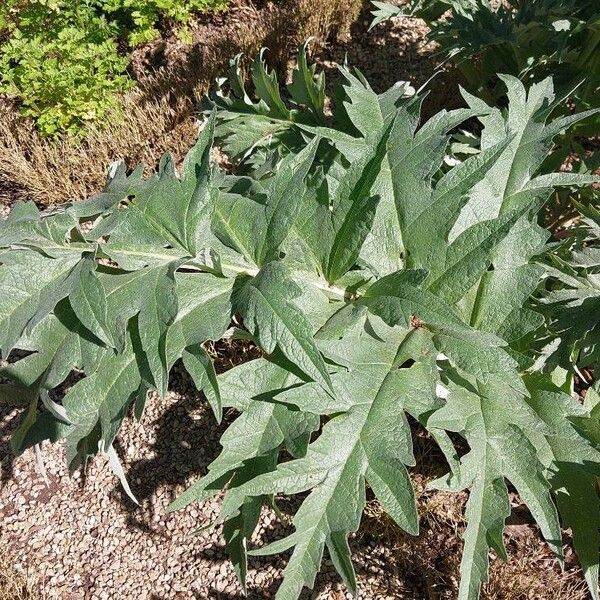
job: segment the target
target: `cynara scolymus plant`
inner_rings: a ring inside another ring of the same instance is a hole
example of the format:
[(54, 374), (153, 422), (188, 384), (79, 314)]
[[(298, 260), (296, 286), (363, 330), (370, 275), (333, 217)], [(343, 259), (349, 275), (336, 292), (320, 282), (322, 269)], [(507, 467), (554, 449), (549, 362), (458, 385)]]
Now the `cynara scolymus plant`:
[[(468, 91), (494, 105), (505, 106), (505, 86), (496, 73), (507, 73), (518, 77), (527, 85), (552, 75), (557, 92), (558, 100), (554, 109), (555, 114), (569, 114), (574, 111), (584, 111), (599, 107), (600, 75), (600, 6), (596, 0), (512, 0), (492, 3), (487, 0), (411, 0), (400, 7), (374, 0), (373, 26), (399, 15), (424, 19), (431, 29), (429, 37), (439, 45), (438, 56), (441, 62), (449, 62), (460, 72), (462, 81)], [(578, 168), (593, 172), (600, 163), (600, 152), (590, 155), (586, 137), (596, 136), (600, 130), (600, 116), (589, 116), (560, 137), (542, 169), (547, 172), (558, 170), (565, 162), (577, 157)], [(550, 227), (557, 215), (572, 217), (574, 202), (587, 204), (591, 201), (589, 190), (561, 190), (560, 199), (546, 214)]]
[[(517, 490), (558, 559), (562, 560), (561, 524), (570, 529), (592, 594), (598, 599), (598, 552), (600, 512), (596, 490), (600, 456), (593, 399), (584, 407), (570, 396), (569, 378), (559, 386), (544, 368), (544, 355), (534, 351), (545, 332), (545, 320), (529, 303), (547, 271), (531, 260), (545, 250), (547, 233), (537, 225), (536, 215), (555, 187), (591, 184), (591, 176), (565, 173), (537, 174), (555, 136), (580, 117), (546, 122), (554, 93), (549, 79), (527, 90), (514, 77), (502, 77), (508, 89), (509, 108), (502, 112), (465, 93), (468, 108), (440, 113), (420, 124), (421, 96), (408, 94), (404, 85), (377, 96), (360, 76), (346, 75), (337, 125), (296, 123), (287, 113), (278, 115), (294, 144), (281, 153), (267, 146), (268, 165), (243, 175), (222, 175), (209, 160), (216, 115), (212, 113), (179, 171), (167, 155), (152, 179), (117, 169), (103, 194), (49, 215), (41, 215), (33, 204), (18, 204), (0, 230), (1, 256), (0, 283), (5, 299), (0, 310), (0, 348), (9, 361), (4, 397), (25, 407), (12, 443), (17, 452), (46, 440), (66, 439), (72, 468), (97, 451), (108, 454), (117, 473), (121, 469), (112, 445), (129, 411), (140, 417), (150, 389), (166, 394), (169, 371), (180, 358), (220, 421), (223, 407), (235, 409), (239, 415), (221, 436), (222, 451), (203, 476), (171, 506), (175, 509), (225, 491), (219, 522), (240, 582), (244, 583), (248, 556), (292, 551), (276, 598), (296, 600), (304, 587), (312, 587), (325, 550), (351, 592), (357, 589), (348, 538), (359, 526), (368, 486), (399, 527), (416, 536), (419, 524), (409, 470), (415, 463), (409, 416), (437, 442), (448, 461), (448, 474), (429, 484), (437, 489), (470, 491), (459, 597), (474, 600), (487, 577), (489, 549), (506, 556), (501, 534), (510, 509), (508, 484)], [(274, 505), (280, 495), (302, 495), (292, 534), (265, 547), (249, 548), (262, 505)], [(204, 344), (227, 335), (254, 341), (263, 356), (217, 375)], [(466, 119), (478, 118), (483, 128), (480, 151), (454, 168), (441, 170), (450, 131)], [(294, 97), (321, 118), (321, 80), (301, 64)], [(278, 89), (262, 80), (272, 103), (253, 112), (274, 114)], [(62, 398), (54, 392), (73, 372), (77, 380)], [(455, 435), (467, 440), (468, 452), (459, 451)]]
[[(370, 86), (359, 71), (353, 72), (345, 68), (339, 69), (347, 83), (345, 87), (336, 86), (334, 90), (335, 109), (330, 117), (326, 117), (325, 102), (325, 73), (316, 73), (316, 65), (307, 65), (307, 41), (298, 48), (298, 63), (292, 72), (291, 82), (286, 86), (289, 98), (285, 98), (280, 89), (276, 73), (267, 69), (263, 48), (251, 65), (250, 76), (253, 89), (250, 95), (246, 90), (241, 65), (243, 56), (239, 55), (231, 59), (228, 77), (218, 80), (216, 89), (207, 101), (208, 109), (207, 114), (214, 108), (218, 108), (215, 138), (235, 161), (238, 173), (250, 169), (255, 176), (260, 176), (272, 169), (285, 154), (297, 152), (305, 146), (307, 140), (320, 133), (320, 128), (326, 126), (326, 137), (336, 136), (336, 144), (356, 144), (356, 138), (361, 136), (360, 127), (369, 127), (365, 120), (369, 115), (356, 114), (356, 106), (365, 90), (372, 94)], [(398, 82), (380, 98), (381, 110), (386, 114), (394, 110), (399, 100), (412, 97), (415, 91), (408, 82)]]

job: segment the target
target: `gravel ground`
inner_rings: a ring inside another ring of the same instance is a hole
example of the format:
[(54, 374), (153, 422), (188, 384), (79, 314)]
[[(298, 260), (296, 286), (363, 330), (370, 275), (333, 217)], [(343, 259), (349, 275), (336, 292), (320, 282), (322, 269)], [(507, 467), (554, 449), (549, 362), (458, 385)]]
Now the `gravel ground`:
[[(197, 536), (190, 535), (192, 531), (209, 523), (219, 512), (218, 498), (173, 514), (165, 514), (165, 507), (202, 472), (218, 451), (218, 438), (223, 429), (215, 426), (209, 410), (195, 393), (189, 391), (182, 393), (171, 392), (164, 402), (152, 398), (141, 422), (129, 421), (120, 436), (119, 448), (131, 486), (141, 504), (138, 508), (125, 496), (102, 458), (92, 461), (85, 476), (80, 473), (68, 477), (63, 446), (44, 444), (43, 453), (49, 484), (48, 488), (37, 470), (33, 451), (14, 459), (9, 450), (7, 437), (16, 423), (15, 412), (3, 413), (0, 419), (1, 441), (0, 542), (14, 558), (16, 570), (36, 574), (47, 598), (74, 599), (223, 599), (243, 598), (242, 593), (224, 553), (219, 530), (207, 531)], [(378, 599), (415, 598), (399, 578), (389, 576), (395, 571), (390, 550), (366, 537), (354, 540), (359, 578), (364, 598)], [(279, 581), (284, 560), (253, 560), (249, 574), (249, 599), (254, 600), (273, 597)], [(324, 572), (318, 579), (315, 594), (306, 593), (305, 598), (341, 600), (350, 596), (344, 593), (330, 564), (326, 561)], [(266, 509), (254, 542), (272, 540), (288, 532), (288, 523), (281, 523)], [(188, 388), (187, 382), (175, 382), (175, 388)]]

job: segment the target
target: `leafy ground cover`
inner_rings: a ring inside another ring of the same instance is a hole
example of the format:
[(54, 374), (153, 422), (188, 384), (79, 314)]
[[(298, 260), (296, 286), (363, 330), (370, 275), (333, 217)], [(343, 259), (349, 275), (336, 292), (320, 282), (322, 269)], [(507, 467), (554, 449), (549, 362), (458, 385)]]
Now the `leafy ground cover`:
[(125, 73), (130, 58), (118, 47), (125, 41), (133, 45), (151, 41), (160, 35), (157, 24), (170, 20), (179, 25), (188, 23), (194, 11), (222, 10), (226, 5), (222, 0), (197, 0), (190, 2), (172, 0), (165, 2), (147, 1), (143, 2), (88, 0), (74, 2), (29, 0), (25, 2), (11, 0), (3, 3), (0, 11), (0, 90), (17, 100), (22, 115), (33, 118), (41, 135), (46, 136), (83, 135), (85, 126), (91, 123), (102, 123), (111, 109), (115, 112), (119, 105), (119, 92), (123, 92), (135, 83)]
[[(44, 216), (32, 204), (18, 203), (3, 226), (2, 283), (8, 301), (3, 305), (1, 346), (5, 356), (15, 347), (26, 354), (2, 370), (12, 383), (3, 388), (11, 403), (25, 407), (11, 441), (16, 453), (47, 440), (65, 439), (70, 468), (84, 464), (88, 456), (100, 451), (133, 497), (113, 443), (128, 412), (142, 417), (150, 389), (165, 397), (170, 369), (180, 360), (220, 422), (225, 407), (239, 414), (220, 437), (221, 450), (204, 475), (170, 506), (174, 510), (225, 492), (217, 519), (240, 584), (245, 585), (249, 557), (292, 551), (275, 598), (294, 600), (314, 584), (325, 551), (350, 592), (358, 590), (347, 537), (358, 530), (369, 488), (384, 511), (408, 534), (419, 534), (415, 498), (407, 467), (414, 467), (413, 428), (428, 432), (444, 457), (448, 471), (428, 485), (449, 492), (469, 491), (458, 598), (477, 598), (488, 573), (489, 551), (505, 558), (504, 525), (511, 512), (510, 492), (516, 489), (559, 563), (564, 560), (561, 526), (568, 527), (592, 596), (598, 597), (598, 478), (597, 394), (588, 390), (584, 406), (572, 398), (577, 358), (569, 327), (560, 328), (537, 307), (549, 274), (541, 258), (555, 252), (536, 216), (555, 188), (588, 186), (599, 180), (587, 173), (539, 172), (556, 136), (589, 114), (549, 117), (555, 91), (549, 78), (527, 88), (516, 78), (504, 74), (509, 106), (502, 111), (465, 92), (467, 108), (441, 112), (420, 124), (422, 97), (406, 83), (377, 95), (359, 73), (342, 68), (344, 83), (330, 120), (324, 118), (324, 80), (309, 69), (303, 49), (289, 86), (291, 106), (282, 100), (276, 79), (259, 56), (251, 68), (259, 102), (244, 95), (234, 61), (229, 96), (223, 94), (178, 173), (170, 155), (163, 157), (157, 174), (145, 181), (140, 170), (115, 169), (104, 194)], [(267, 545), (248, 550), (263, 505), (276, 507), (278, 496), (299, 497), (290, 534)], [(224, 338), (248, 340), (264, 354), (217, 376), (206, 343)], [(450, 131), (467, 119), (478, 119), (482, 128), (480, 151), (450, 167), (445, 160)], [(209, 159), (214, 134), (244, 168), (236, 175), (222, 173)], [(75, 369), (80, 375), (59, 403), (52, 393)], [(563, 360), (554, 361), (555, 349), (562, 349)]]

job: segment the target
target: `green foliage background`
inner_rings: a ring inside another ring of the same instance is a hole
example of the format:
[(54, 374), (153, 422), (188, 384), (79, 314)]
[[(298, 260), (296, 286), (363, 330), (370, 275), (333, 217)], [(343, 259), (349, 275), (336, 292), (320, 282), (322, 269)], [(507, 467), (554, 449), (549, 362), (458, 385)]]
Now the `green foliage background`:
[(131, 46), (152, 40), (160, 34), (158, 27), (159, 23), (172, 22), (183, 39), (190, 36), (185, 27), (194, 12), (221, 9), (226, 6), (226, 0), (7, 0), (0, 8), (0, 90), (19, 101), (22, 115), (34, 118), (41, 133), (45, 136), (56, 136), (61, 133), (80, 134), (88, 122), (100, 123), (110, 110), (119, 109), (118, 93), (126, 90), (134, 84), (125, 72), (129, 61), (122, 44)]
[(497, 73), (509, 73), (531, 83), (552, 75), (559, 94), (572, 92), (579, 85), (574, 97), (582, 108), (598, 105), (597, 89), (600, 85), (600, 6), (596, 0), (513, 0), (493, 5), (487, 0), (412, 0), (405, 5), (397, 6), (378, 1), (373, 2), (374, 25), (398, 14), (423, 18), (432, 29), (430, 36), (440, 44), (443, 56), (456, 64), (465, 76), (470, 90), (490, 102), (496, 102), (505, 92), (497, 77)]

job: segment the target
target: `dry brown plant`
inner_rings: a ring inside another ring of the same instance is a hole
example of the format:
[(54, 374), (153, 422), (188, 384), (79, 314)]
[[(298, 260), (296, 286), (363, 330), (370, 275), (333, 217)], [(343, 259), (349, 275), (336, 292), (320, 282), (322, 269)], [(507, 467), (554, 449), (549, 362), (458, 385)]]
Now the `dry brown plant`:
[(23, 574), (15, 569), (12, 562), (4, 551), (0, 549), (0, 600), (42, 600), (43, 597), (39, 590), (38, 584), (34, 577), (28, 574)]

